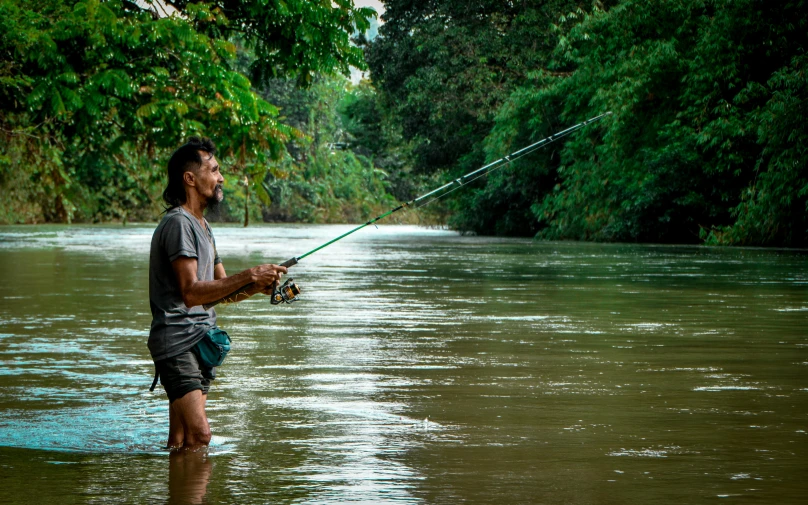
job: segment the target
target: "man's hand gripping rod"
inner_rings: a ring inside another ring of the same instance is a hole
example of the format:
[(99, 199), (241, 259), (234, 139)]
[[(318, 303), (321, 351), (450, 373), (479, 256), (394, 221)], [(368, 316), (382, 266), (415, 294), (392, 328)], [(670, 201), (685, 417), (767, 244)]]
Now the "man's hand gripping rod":
[[(272, 304), (278, 304), (285, 301), (288, 303), (295, 300), (295, 296), (300, 293), (299, 288), (290, 279), (285, 284), (278, 289), (277, 282), (272, 284), (273, 295), (271, 300)], [(236, 291), (212, 303), (203, 304), (203, 308), (207, 310), (221, 303), (232, 303), (249, 298), (248, 291), (254, 287), (255, 283), (249, 283)], [(299, 257), (294, 257), (278, 265), (288, 268), (298, 263)], [(283, 291), (289, 288), (288, 295)]]

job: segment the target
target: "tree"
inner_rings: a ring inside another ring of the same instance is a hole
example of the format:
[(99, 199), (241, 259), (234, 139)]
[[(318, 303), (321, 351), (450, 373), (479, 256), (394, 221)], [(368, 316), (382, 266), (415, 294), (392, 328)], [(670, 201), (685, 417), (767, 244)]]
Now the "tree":
[[(805, 114), (808, 95), (804, 74), (808, 21), (805, 1), (771, 4), (758, 0), (659, 0), (651, 3), (625, 0), (612, 8), (578, 12), (559, 27), (562, 35), (552, 63), (515, 90), (501, 111), (486, 145), (489, 158), (499, 156), (498, 145), (545, 136), (549, 125), (569, 125), (611, 109), (615, 116), (569, 138), (553, 157), (548, 153), (492, 178), (487, 188), (473, 195), (467, 216), (485, 212), (499, 187), (512, 181), (541, 181), (541, 185), (529, 185), (517, 209), (534, 215), (522, 226), (530, 233), (540, 229), (542, 237), (628, 241), (693, 242), (805, 246), (808, 179), (805, 166)], [(466, 217), (466, 224), (480, 232), (515, 229), (494, 218), (482, 223)]]
[(193, 27), (213, 39), (232, 40), (242, 40), (255, 56), (249, 67), (253, 80), (258, 84), (265, 84), (269, 78), (296, 77), (304, 84), (309, 85), (316, 74), (338, 72), (347, 76), (350, 72), (350, 66), (365, 68), (362, 50), (351, 43), (350, 34), (357, 32), (364, 32), (370, 28), (370, 19), (377, 15), (372, 8), (356, 8), (352, 0), (289, 0), (274, 2), (258, 0), (176, 0), (169, 2), (181, 10), (186, 11), (203, 6), (224, 21), (219, 23), (197, 22)]
[(544, 67), (557, 42), (557, 34), (549, 29), (561, 13), (571, 9), (576, 3), (568, 0), (526, 0), (510, 2), (487, 0), (477, 2), (392, 0), (387, 2), (379, 37), (367, 45), (366, 54), (374, 84), (402, 125), (405, 140), (415, 140), (418, 166), (427, 172), (454, 167), (460, 162), (460, 172), (482, 162), (481, 141), (489, 132), (497, 112), (514, 87), (525, 80), (529, 71)]
[[(0, 184), (14, 184), (29, 196), (17, 200), (18, 210), (34, 221), (40, 213), (46, 220), (69, 221), (78, 213), (82, 219), (126, 218), (126, 208), (134, 202), (147, 207), (159, 192), (161, 169), (170, 150), (191, 134), (206, 134), (213, 138), (238, 169), (260, 181), (269, 161), (279, 157), (284, 145), (297, 131), (277, 122), (277, 109), (254, 93), (251, 81), (236, 69), (236, 45), (229, 39), (237, 34), (256, 50), (255, 75), (260, 78), (269, 72), (296, 76), (305, 82), (314, 71), (344, 70), (360, 56), (347, 42), (345, 26), (366, 23), (367, 10), (353, 8), (352, 1), (330, 3), (288, 2), (275, 5), (279, 17), (271, 18), (260, 0), (217, 2), (174, 2), (183, 15), (159, 19), (128, 1), (0, 0)], [(276, 21), (287, 18), (299, 22), (293, 29)]]
[[(355, 101), (356, 89), (344, 77), (316, 76), (309, 88), (301, 89), (288, 80), (276, 79), (270, 81), (260, 92), (266, 99), (278, 104), (284, 120), (306, 134), (304, 139), (294, 139), (287, 144), (287, 155), (267, 177), (264, 188), (271, 196), (272, 203), (264, 212), (264, 219), (271, 221), (336, 222), (356, 222), (367, 219), (370, 215), (394, 205), (395, 201), (389, 195), (388, 174), (373, 164), (374, 154), (356, 143), (355, 133), (365, 132), (365, 125), (357, 126), (342, 112)], [(374, 125), (379, 119), (369, 118)]]

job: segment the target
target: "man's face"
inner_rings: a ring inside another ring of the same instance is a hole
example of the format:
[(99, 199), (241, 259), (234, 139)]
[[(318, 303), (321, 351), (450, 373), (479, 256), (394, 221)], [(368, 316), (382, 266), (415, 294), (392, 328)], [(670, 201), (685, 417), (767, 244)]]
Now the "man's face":
[(223, 184), (224, 180), (220, 170), (219, 164), (213, 155), (203, 151), (199, 151), (203, 162), (195, 174), (196, 186), (197, 192), (207, 201), (208, 207), (214, 207), (223, 200)]

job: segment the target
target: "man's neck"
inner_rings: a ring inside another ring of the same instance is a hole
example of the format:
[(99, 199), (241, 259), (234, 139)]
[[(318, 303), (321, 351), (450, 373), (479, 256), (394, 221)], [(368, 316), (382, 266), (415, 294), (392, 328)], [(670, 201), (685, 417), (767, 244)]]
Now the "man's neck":
[(198, 204), (194, 206), (194, 202), (189, 201), (182, 205), (182, 207), (185, 211), (193, 216), (202, 224), (204, 224), (204, 218), (203, 214), (205, 207)]

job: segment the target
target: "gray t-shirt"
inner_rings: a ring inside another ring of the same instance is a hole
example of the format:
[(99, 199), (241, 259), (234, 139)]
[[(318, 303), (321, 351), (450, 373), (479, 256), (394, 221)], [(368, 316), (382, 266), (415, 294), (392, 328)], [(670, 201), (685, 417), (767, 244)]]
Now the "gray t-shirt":
[(153, 360), (158, 361), (177, 355), (192, 348), (216, 322), (215, 310), (204, 310), (202, 306), (186, 307), (183, 301), (176, 276), (171, 263), (181, 256), (198, 259), (197, 277), (201, 282), (214, 280), (214, 266), (221, 262), (217, 253), (212, 232), (206, 221), (204, 227), (191, 215), (180, 206), (168, 211), (156, 229), (151, 242), (149, 277), (149, 289), (150, 305), (153, 318), (148, 343)]

